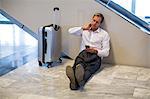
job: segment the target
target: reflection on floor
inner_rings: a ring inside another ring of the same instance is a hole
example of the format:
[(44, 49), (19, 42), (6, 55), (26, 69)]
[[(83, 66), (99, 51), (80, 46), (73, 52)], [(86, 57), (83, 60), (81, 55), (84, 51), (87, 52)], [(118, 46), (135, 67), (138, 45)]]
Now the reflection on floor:
[(131, 66), (114, 65), (104, 64), (101, 66), (105, 67), (91, 79), (86, 85), (84, 89), (85, 90), (71, 91), (69, 88), (69, 81), (65, 74), (65, 69), (67, 65), (71, 65), (75, 61), (71, 60), (67, 60), (63, 59), (63, 63), (58, 66), (50, 68), (43, 67), (39, 67), (37, 59), (35, 59), (28, 63), (3, 76), (0, 77), (0, 99), (150, 99), (150, 68), (145, 68), (141, 67)]
[(17, 68), (17, 67), (22, 65), (33, 59), (37, 57), (37, 47), (26, 46), (20, 47), (16, 47), (12, 46), (14, 47), (6, 46), (1, 46), (1, 49), (3, 49), (3, 51), (1, 51), (0, 56), (0, 76), (1, 76)]

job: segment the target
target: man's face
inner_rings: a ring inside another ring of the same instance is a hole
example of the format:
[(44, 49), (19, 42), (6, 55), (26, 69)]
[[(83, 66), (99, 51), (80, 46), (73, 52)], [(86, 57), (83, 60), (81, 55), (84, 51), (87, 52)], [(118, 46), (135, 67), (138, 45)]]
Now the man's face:
[(94, 31), (97, 30), (101, 23), (102, 18), (97, 16), (94, 16), (92, 19), (91, 25), (91, 29)]

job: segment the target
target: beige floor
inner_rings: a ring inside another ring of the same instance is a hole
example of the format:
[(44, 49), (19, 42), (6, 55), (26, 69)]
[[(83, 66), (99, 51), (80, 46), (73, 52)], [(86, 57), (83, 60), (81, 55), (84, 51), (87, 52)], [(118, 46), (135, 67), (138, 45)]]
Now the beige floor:
[(26, 64), (11, 72), (4, 76), (0, 77), (0, 99), (150, 99), (150, 68), (146, 68), (131, 66), (121, 66), (117, 65), (113, 66), (112, 65), (104, 64), (103, 65), (104, 68), (91, 79), (86, 85), (84, 89), (84, 90), (75, 91), (71, 91), (69, 88), (69, 81), (65, 74), (65, 69), (66, 65), (70, 65), (74, 62), (70, 60), (63, 60), (63, 61), (62, 65), (61, 65), (47, 69), (46, 67), (39, 67), (36, 59)]

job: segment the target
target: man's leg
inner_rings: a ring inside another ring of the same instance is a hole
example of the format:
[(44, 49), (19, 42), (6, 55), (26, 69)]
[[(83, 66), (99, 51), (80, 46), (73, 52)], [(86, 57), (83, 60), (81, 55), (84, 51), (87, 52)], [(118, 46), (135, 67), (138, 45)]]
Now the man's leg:
[(81, 52), (80, 52), (78, 56), (76, 58), (74, 64), (72, 68), (74, 76), (75, 82), (77, 89), (80, 87), (78, 82), (81, 82), (83, 80), (84, 74), (84, 67), (82, 66), (85, 66), (84, 62), (85, 64), (84, 59), (86, 56), (86, 51), (85, 50)]
[(95, 74), (95, 72), (96, 72), (100, 69), (101, 63), (101, 58), (100, 57), (96, 57), (98, 58), (88, 64), (88, 66), (86, 66), (84, 76), (84, 81), (82, 83), (83, 85), (90, 79), (93, 74)]
[(79, 54), (76, 58), (73, 66), (74, 67), (68, 66), (66, 68), (66, 74), (70, 81), (70, 89), (75, 90), (77, 90), (79, 87), (78, 82), (76, 78), (75, 73), (76, 69), (79, 70), (78, 73), (77, 78), (81, 80), (83, 79), (84, 73), (84, 69), (83, 68), (79, 69), (81, 68), (77, 65), (79, 65), (84, 61), (81, 57), (80, 59), (80, 56), (83, 57), (84, 51), (80, 53)]
[(83, 87), (85, 84), (89, 79), (90, 77), (91, 79), (91, 77), (96, 71), (100, 69), (101, 63), (101, 58), (95, 54), (86, 53), (87, 55), (87, 57), (83, 59), (85, 59), (84, 62), (86, 63), (81, 63), (80, 67), (81, 68), (77, 69), (76, 70), (75, 76), (77, 77), (77, 75), (81, 74), (79, 72), (83, 71), (82, 69), (84, 69), (84, 73), (83, 77), (81, 78), (83, 79), (79, 78), (77, 80), (80, 87)]
[[(100, 57), (96, 56), (93, 54), (87, 53), (85, 50), (83, 51), (76, 57), (75, 62), (73, 66), (71, 72), (72, 70), (71, 74), (72, 76), (70, 77), (74, 79), (70, 82), (74, 82), (72, 83), (75, 84), (77, 87), (76, 89), (80, 88), (79, 87), (83, 87), (88, 80), (92, 75), (93, 74), (99, 69), (101, 64), (101, 60)], [(69, 76), (68, 78), (70, 79)]]

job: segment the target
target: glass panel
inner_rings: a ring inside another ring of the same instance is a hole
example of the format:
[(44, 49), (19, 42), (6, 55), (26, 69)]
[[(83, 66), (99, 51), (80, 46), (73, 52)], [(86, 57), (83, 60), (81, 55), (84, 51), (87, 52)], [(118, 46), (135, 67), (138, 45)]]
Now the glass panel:
[[(38, 48), (38, 43), (37, 39), (36, 39), (28, 33), (25, 31), (29, 31), (30, 33), (29, 29), (24, 26), (25, 30), (24, 30), (18, 26), (19, 21), (14, 21), (14, 18), (11, 17), (6, 13), (1, 10), (2, 12), (2, 14), (0, 14), (0, 76), (1, 76), (15, 69), (19, 66), (21, 66), (26, 63), (32, 60), (33, 59), (37, 58)], [(5, 17), (9, 17), (10, 19), (10, 20)], [(10, 21), (12, 18), (13, 21), (14, 22)], [(20, 22), (19, 26), (21, 24)], [(3, 16), (4, 14), (5, 16)], [(14, 23), (16, 24), (13, 24)]]
[(150, 5), (150, 0), (110, 0), (118, 4), (127, 10), (131, 12), (138, 17), (148, 23), (150, 22), (150, 11), (149, 10), (150, 8), (149, 3)]
[(132, 0), (110, 0), (118, 4), (124, 8), (131, 12), (132, 10)]
[(1, 14), (0, 15), (0, 21), (11, 21), (5, 17)]
[(150, 22), (150, 10), (149, 12), (150, 8), (150, 0), (136, 0), (136, 6), (135, 15), (136, 15), (141, 18), (145, 20), (146, 22)]
[(24, 64), (32, 59), (37, 57), (37, 48), (38, 44), (36, 43), (38, 43), (36, 39), (20, 28), (17, 25), (13, 24), (0, 24), (0, 68), (9, 64), (10, 67), (15, 67), (20, 66)]
[(16, 25), (14, 23), (13, 25), (7, 24), (0, 24), (0, 47), (1, 49), (0, 54), (0, 58), (5, 57), (14, 53), (19, 50), (19, 51), (23, 49), (28, 49), (37, 47), (37, 40), (23, 30)]

